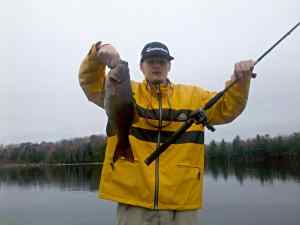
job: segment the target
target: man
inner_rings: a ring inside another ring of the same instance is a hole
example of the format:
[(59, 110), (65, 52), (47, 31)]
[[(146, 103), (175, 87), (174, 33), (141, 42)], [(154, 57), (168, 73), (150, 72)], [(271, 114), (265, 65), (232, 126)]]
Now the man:
[[(145, 158), (159, 145), (165, 141), (171, 134), (179, 128), (191, 112), (205, 104), (205, 103), (217, 93), (208, 91), (196, 86), (177, 84), (172, 83), (168, 78), (173, 58), (165, 44), (158, 42), (152, 42), (145, 45), (141, 53), (140, 68), (145, 78), (142, 83), (131, 81), (133, 97), (135, 101), (136, 119), (132, 125), (129, 137), (134, 157), (134, 163), (123, 159), (116, 161), (114, 168), (110, 166), (117, 140), (115, 136), (108, 136), (106, 154), (103, 167), (99, 192), (99, 197), (118, 202), (117, 221), (118, 225), (128, 224), (132, 225), (155, 224), (193, 225), (198, 223), (199, 210), (202, 206), (202, 201), (204, 166), (204, 128), (202, 124), (193, 125), (153, 163), (148, 166), (144, 163)], [(106, 66), (113, 68), (119, 63), (120, 57), (116, 49), (112, 45), (99, 43), (92, 47), (88, 55), (84, 60), (80, 68), (80, 84), (89, 100), (103, 108), (105, 72)], [(241, 113), (246, 105), (254, 61), (250, 60), (239, 62), (235, 66), (231, 81), (239, 77), (240, 81), (225, 94), (220, 101), (207, 111), (208, 121), (212, 124), (222, 124), (232, 121)]]

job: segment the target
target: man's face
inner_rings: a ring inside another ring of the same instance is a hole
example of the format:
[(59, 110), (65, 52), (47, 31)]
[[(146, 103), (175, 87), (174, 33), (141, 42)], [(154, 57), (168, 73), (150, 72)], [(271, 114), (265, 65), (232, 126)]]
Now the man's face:
[(158, 82), (163, 83), (167, 81), (168, 72), (170, 71), (170, 65), (171, 67), (169, 60), (159, 57), (152, 57), (146, 59), (140, 64), (140, 68), (144, 75), (146, 79), (147, 80), (152, 83), (156, 83)]

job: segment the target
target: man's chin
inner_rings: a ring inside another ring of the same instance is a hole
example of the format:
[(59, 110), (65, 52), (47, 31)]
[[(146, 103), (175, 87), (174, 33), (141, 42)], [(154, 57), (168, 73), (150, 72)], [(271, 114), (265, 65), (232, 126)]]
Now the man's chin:
[(149, 82), (153, 84), (161, 84), (166, 82), (167, 80), (168, 79), (164, 79), (160, 78), (161, 79), (151, 79)]

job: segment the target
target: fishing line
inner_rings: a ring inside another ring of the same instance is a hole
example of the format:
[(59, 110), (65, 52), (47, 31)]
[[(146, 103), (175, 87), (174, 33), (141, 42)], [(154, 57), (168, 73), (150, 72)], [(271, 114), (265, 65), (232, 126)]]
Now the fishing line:
[[(211, 108), (229, 89), (241, 79), (241, 77), (236, 77), (236, 79), (234, 80), (221, 91), (219, 92), (212, 98), (201, 108), (198, 109), (194, 111), (189, 115), (189, 119), (187, 119), (181, 127), (168, 139), (154, 151), (145, 159), (145, 164), (149, 165), (162, 153), (172, 144), (194, 123), (201, 123), (209, 129), (209, 130), (214, 131), (214, 127), (209, 124), (206, 116), (205, 111)], [(281, 42), (297, 28), (300, 24), (300, 22), (299, 22), (286, 33), (274, 44), (266, 51), (259, 57), (257, 59), (255, 62), (254, 66), (256, 65), (267, 55)], [(256, 77), (256, 73), (252, 73), (252, 78)]]

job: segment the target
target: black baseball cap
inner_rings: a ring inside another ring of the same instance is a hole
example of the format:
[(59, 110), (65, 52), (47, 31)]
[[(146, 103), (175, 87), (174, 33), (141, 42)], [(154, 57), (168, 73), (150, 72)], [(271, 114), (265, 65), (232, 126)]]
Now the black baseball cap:
[(166, 45), (160, 42), (151, 42), (147, 44), (146, 44), (142, 50), (141, 55), (141, 61), (142, 63), (144, 59), (157, 56), (157, 57), (161, 57), (165, 58), (170, 61), (174, 59), (175, 58), (171, 56), (168, 49)]

